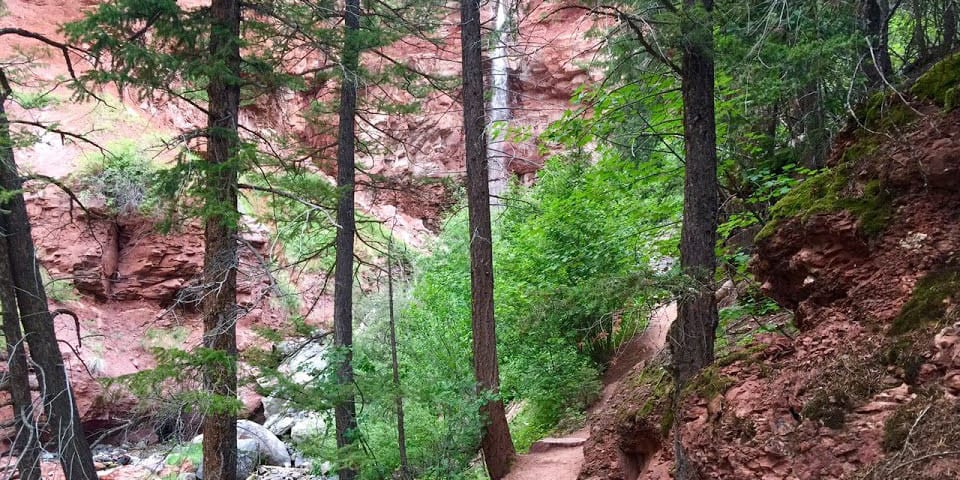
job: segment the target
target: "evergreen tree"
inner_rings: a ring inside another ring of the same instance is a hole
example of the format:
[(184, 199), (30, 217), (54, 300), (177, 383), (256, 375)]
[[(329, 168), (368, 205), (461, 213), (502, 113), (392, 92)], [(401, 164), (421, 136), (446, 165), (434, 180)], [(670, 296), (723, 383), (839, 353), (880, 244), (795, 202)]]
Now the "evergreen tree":
[[(334, 305), (335, 346), (340, 350), (341, 358), (337, 371), (337, 381), (342, 391), (335, 405), (336, 437), (337, 447), (342, 450), (355, 444), (358, 437), (355, 401), (353, 390), (353, 310), (354, 238), (356, 233), (355, 202), (355, 119), (356, 113), (360, 48), (360, 9), (359, 0), (346, 0), (344, 11), (344, 43), (341, 62), (343, 70), (341, 85), (337, 163), (337, 179), (338, 195)], [(350, 465), (340, 468), (339, 477), (345, 480), (353, 480), (357, 473)]]
[(680, 244), (681, 269), (694, 283), (695, 292), (683, 296), (679, 302), (677, 319), (671, 327), (668, 337), (672, 357), (671, 365), (676, 383), (681, 386), (702, 368), (712, 362), (714, 357), (714, 342), (718, 319), (713, 283), (716, 266), (715, 248), (718, 216), (717, 155), (714, 98), (714, 64), (712, 10), (712, 0), (685, 0), (681, 14), (682, 61), (680, 69), (683, 104), (683, 130), (685, 171), (683, 219)]
[(481, 442), (484, 460), (491, 478), (497, 480), (507, 475), (515, 454), (503, 403), (499, 396), (499, 379), (493, 297), (494, 293), (488, 162), (484, 131), (485, 124), (479, 5), (479, 0), (461, 0), (461, 38), (463, 81), (462, 95), (464, 131), (466, 148), (467, 190), (470, 236), (470, 261), (474, 373), (482, 395), (491, 395), (481, 408), (481, 418), (484, 423), (484, 430)]
[(203, 477), (212, 480), (235, 480), (237, 470), (237, 435), (235, 403), (237, 392), (237, 358), (236, 325), (239, 314), (236, 297), (238, 258), (238, 227), (237, 194), (239, 150), (238, 123), (241, 83), (240, 27), (241, 19), (239, 0), (213, 0), (210, 9), (209, 58), (211, 66), (206, 90), (208, 95), (206, 176), (203, 180), (207, 213), (204, 219), (203, 312), (204, 346), (217, 356), (204, 371), (204, 384), (207, 392), (227, 402), (213, 401), (203, 419)]

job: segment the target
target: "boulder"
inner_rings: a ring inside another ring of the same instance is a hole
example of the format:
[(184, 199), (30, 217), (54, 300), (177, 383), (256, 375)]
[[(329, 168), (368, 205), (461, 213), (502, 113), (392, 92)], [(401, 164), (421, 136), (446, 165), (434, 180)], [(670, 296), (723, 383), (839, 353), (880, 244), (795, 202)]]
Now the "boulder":
[(291, 379), (296, 383), (302, 385), (308, 384), (319, 376), (328, 367), (327, 356), (328, 347), (316, 341), (299, 342), (290, 341), (281, 343), (278, 347), (283, 355), (290, 355), (279, 368), (280, 372), (291, 375)]
[(294, 423), (290, 431), (291, 441), (295, 444), (300, 444), (311, 439), (319, 436), (323, 436), (326, 432), (326, 422), (321, 414), (307, 414)]
[(269, 430), (262, 425), (246, 420), (239, 420), (237, 423), (238, 439), (238, 444), (241, 439), (252, 439), (256, 441), (257, 447), (256, 449), (261, 456), (264, 463), (268, 465), (279, 466), (291, 466), (291, 459), (285, 444), (275, 435)]
[(257, 478), (261, 480), (320, 480), (324, 478), (310, 473), (309, 469), (288, 467), (262, 466), (257, 473)]
[[(238, 452), (237, 469), (237, 478), (244, 479), (253, 474), (257, 467), (262, 464), (276, 466), (287, 467), (293, 465), (285, 444), (263, 426), (247, 420), (238, 420), (237, 425), (237, 448)], [(202, 443), (202, 434), (193, 438), (192, 443)], [(203, 480), (202, 465), (197, 471), (197, 479)]]

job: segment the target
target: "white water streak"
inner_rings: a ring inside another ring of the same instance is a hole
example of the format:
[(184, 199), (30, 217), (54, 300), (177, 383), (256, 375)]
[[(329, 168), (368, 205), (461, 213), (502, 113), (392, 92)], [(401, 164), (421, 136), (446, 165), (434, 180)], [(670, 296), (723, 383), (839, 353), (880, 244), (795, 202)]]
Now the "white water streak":
[(489, 183), (492, 206), (500, 203), (496, 197), (502, 195), (506, 190), (509, 174), (506, 169), (508, 160), (505, 150), (506, 145), (504, 140), (508, 121), (510, 117), (508, 70), (508, 44), (510, 36), (510, 0), (498, 0), (495, 17), (494, 45), (491, 55), (491, 80), (492, 92), (490, 104), (490, 124), (488, 128)]

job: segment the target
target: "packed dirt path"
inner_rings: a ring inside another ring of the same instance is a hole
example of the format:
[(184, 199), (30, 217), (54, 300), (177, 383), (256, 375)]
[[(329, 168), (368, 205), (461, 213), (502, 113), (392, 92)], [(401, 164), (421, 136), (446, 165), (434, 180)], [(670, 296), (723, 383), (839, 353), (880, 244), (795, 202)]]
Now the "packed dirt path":
[[(505, 480), (577, 480), (584, 459), (583, 445), (589, 436), (590, 429), (588, 425), (566, 437), (556, 438), (544, 438), (533, 444), (528, 454), (520, 455)], [(627, 342), (614, 360), (603, 378), (603, 392), (600, 399), (590, 410), (592, 411), (604, 405), (610, 398), (623, 377), (636, 364), (647, 361), (654, 356), (663, 348), (670, 325), (676, 317), (676, 304), (672, 303), (660, 307), (652, 313), (647, 329), (640, 335)]]

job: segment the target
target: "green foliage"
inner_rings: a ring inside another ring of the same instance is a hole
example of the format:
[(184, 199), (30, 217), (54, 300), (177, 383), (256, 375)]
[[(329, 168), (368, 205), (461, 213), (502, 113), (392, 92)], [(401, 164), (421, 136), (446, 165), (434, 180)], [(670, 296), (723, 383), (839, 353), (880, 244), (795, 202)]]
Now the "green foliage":
[(236, 373), (236, 359), (223, 351), (201, 347), (189, 352), (176, 348), (158, 348), (151, 350), (157, 363), (156, 367), (120, 377), (101, 379), (107, 389), (117, 386), (126, 388), (149, 407), (155, 413), (161, 411), (160, 405), (174, 405), (183, 410), (204, 413), (225, 413), (238, 411), (244, 406), (236, 397), (213, 394), (195, 387), (200, 383), (203, 372), (215, 368)]
[(137, 145), (131, 142), (120, 142), (109, 146), (109, 153), (87, 157), (71, 177), (71, 182), (81, 195), (103, 202), (110, 213), (116, 215), (149, 214), (151, 210), (157, 206), (153, 185), (156, 178), (157, 167), (149, 160), (143, 156)]
[(186, 443), (188, 444), (176, 445), (170, 453), (165, 457), (164, 464), (171, 466), (178, 467), (188, 461), (195, 466), (201, 465), (203, 453), (202, 450), (202, 444), (198, 443)]
[(917, 282), (910, 299), (904, 305), (888, 331), (889, 335), (899, 335), (904, 334), (930, 323), (942, 323), (948, 307), (951, 304), (960, 290), (960, 269), (953, 267), (948, 267), (927, 274)]
[(308, 271), (326, 271), (332, 268), (334, 259), (333, 244), (336, 233), (336, 223), (333, 218), (336, 201), (336, 188), (328, 179), (318, 174), (299, 169), (291, 171), (246, 176), (244, 180), (257, 187), (282, 192), (286, 195), (276, 195), (263, 191), (256, 191), (244, 197), (249, 206), (249, 214), (266, 224), (272, 224), (277, 240), (283, 247), (284, 256), (281, 260), (287, 264), (301, 265)]
[(62, 102), (62, 99), (50, 91), (25, 91), (15, 90), (12, 95), (13, 101), (20, 105), (20, 107), (27, 110), (34, 109), (41, 109), (58, 105)]
[(54, 302), (61, 304), (77, 300), (79, 296), (73, 285), (72, 279), (68, 278), (53, 278), (45, 267), (40, 267), (40, 271), (41, 277), (47, 297)]

